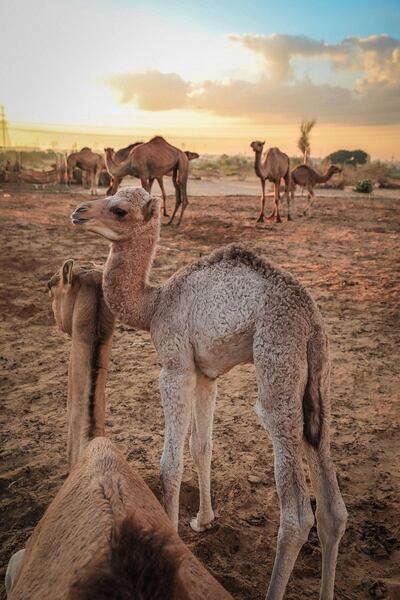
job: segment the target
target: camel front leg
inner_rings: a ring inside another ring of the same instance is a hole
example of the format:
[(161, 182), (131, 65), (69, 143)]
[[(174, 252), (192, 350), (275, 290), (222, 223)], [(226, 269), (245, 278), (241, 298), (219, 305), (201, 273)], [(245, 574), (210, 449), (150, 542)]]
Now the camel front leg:
[(273, 211), (269, 217), (268, 217), (267, 221), (281, 222), (281, 218), (279, 212), (280, 190), (279, 191), (280, 183), (274, 183), (274, 206)]
[(160, 474), (163, 493), (165, 510), (176, 530), (178, 529), (179, 509), (179, 496), (183, 470), (183, 458), (184, 442), (190, 422), (192, 403), (196, 382), (196, 376), (194, 370), (178, 371), (163, 368), (160, 375), (160, 388), (165, 418), (165, 433), (163, 455), (162, 453)]
[(199, 373), (198, 373), (195, 393), (195, 397), (192, 416), (192, 428), (190, 440), (190, 447), (191, 453), (198, 475), (200, 499), (199, 504), (199, 510), (196, 517), (191, 520), (190, 525), (193, 530), (197, 532), (201, 532), (210, 528), (214, 518), (214, 514), (211, 503), (210, 478), (212, 447), (212, 436), (213, 420), (217, 390), (217, 382)]
[(307, 188), (308, 192), (308, 195), (307, 204), (303, 212), (303, 216), (306, 216), (310, 210), (313, 204), (314, 194), (313, 188), (312, 187), (308, 187), (310, 188)]
[(261, 179), (262, 194), (261, 197), (261, 211), (259, 216), (257, 220), (257, 222), (264, 222), (265, 208), (265, 179)]

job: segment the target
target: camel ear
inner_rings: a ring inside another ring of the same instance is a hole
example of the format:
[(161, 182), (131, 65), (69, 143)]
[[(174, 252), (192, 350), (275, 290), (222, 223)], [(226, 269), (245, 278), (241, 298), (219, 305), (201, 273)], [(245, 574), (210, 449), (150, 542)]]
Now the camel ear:
[(158, 198), (151, 196), (150, 197), (147, 203), (143, 206), (142, 211), (145, 223), (146, 222), (148, 222), (158, 211), (158, 207), (159, 203)]
[(65, 285), (71, 285), (72, 283), (72, 271), (74, 262), (73, 259), (67, 259), (63, 264), (61, 271), (62, 283)]

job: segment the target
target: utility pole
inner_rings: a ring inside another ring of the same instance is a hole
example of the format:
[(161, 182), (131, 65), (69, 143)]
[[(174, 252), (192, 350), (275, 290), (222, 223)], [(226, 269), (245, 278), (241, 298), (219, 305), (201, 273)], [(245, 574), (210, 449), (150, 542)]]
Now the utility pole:
[(10, 140), (8, 128), (8, 123), (6, 118), (4, 106), (2, 105), (1, 104), (0, 111), (0, 121), (1, 137), (3, 149), (7, 148), (6, 147), (11, 145)]

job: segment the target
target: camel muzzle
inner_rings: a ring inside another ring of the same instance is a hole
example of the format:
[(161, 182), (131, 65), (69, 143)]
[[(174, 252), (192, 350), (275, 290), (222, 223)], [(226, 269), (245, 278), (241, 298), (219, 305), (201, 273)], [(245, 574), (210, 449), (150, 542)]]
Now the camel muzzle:
[(70, 217), (73, 224), (76, 225), (83, 224), (89, 221), (90, 218), (85, 216), (81, 213), (84, 213), (88, 211), (88, 206), (84, 204), (82, 204), (72, 213)]

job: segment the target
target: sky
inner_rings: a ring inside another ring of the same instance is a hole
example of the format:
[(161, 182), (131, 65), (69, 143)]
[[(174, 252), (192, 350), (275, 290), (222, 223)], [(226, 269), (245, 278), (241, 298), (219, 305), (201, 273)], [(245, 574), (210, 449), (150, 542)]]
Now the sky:
[(312, 139), (313, 155), (322, 157), (336, 149), (362, 147), (375, 158), (400, 160), (400, 6), (398, 1), (338, 0), (334, 3), (281, 0), (224, 1), (132, 0), (15, 0), (3, 7), (0, 25), (0, 99), (8, 115), (11, 143), (57, 147), (119, 145), (160, 134), (184, 148), (211, 153), (251, 153), (249, 142), (258, 138), (295, 156), (299, 122), (304, 118), (317, 120)]

